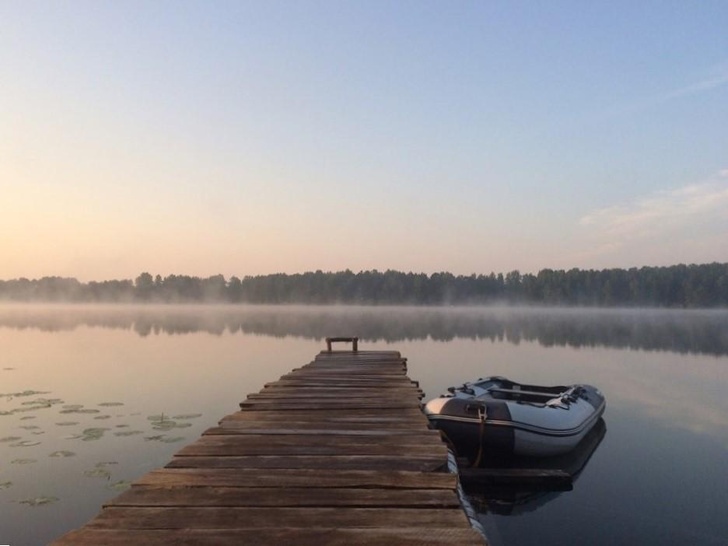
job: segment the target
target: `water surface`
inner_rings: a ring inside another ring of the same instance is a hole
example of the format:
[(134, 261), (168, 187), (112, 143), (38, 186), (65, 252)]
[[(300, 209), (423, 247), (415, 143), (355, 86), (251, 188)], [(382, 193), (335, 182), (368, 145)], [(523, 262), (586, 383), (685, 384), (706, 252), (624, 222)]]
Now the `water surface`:
[(399, 349), (409, 360), (410, 376), (432, 397), (450, 385), (488, 375), (503, 375), (518, 381), (557, 384), (583, 382), (598, 385), (609, 401), (603, 429), (579, 460), (557, 464), (575, 464), (580, 470), (572, 491), (472, 491), (472, 496), (493, 545), (558, 544), (728, 544), (728, 513), (724, 495), (728, 472), (728, 312), (676, 311), (349, 307), (59, 306), (0, 306), (0, 524), (0, 544), (42, 544), (93, 517), (102, 504), (148, 470), (164, 465), (171, 455), (234, 409), (245, 396), (313, 357), (326, 335), (359, 335), (364, 349)]

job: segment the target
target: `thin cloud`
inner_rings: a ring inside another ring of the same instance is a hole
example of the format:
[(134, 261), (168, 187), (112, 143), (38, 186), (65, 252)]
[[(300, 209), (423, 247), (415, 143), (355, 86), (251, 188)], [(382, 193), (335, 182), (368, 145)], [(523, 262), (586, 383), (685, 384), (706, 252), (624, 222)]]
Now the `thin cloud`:
[(665, 101), (711, 90), (724, 85), (728, 84), (728, 72), (724, 72), (724, 73), (699, 81), (678, 89), (671, 91), (660, 98), (661, 101)]
[(617, 115), (622, 115), (635, 113), (645, 109), (652, 108), (674, 100), (691, 96), (706, 92), (728, 85), (728, 62), (717, 64), (712, 67), (704, 78), (660, 94), (653, 95), (611, 108), (602, 111), (594, 116), (598, 119), (610, 118)]
[(584, 227), (595, 229), (601, 234), (609, 237), (611, 245), (616, 245), (634, 238), (641, 238), (667, 234), (678, 228), (682, 229), (702, 224), (713, 219), (728, 219), (728, 169), (724, 169), (709, 181), (655, 194), (627, 204), (595, 210), (582, 217), (579, 222)]

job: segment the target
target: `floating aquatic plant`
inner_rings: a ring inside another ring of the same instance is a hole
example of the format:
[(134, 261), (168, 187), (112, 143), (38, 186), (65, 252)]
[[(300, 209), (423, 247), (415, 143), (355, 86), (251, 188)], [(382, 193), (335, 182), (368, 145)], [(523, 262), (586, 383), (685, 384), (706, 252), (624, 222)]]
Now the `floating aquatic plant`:
[(124, 404), (125, 403), (117, 402), (101, 402), (103, 403), (99, 403), (98, 406), (103, 407), (110, 407), (123, 406)]
[(16, 459), (12, 459), (11, 464), (21, 464), (19, 465), (32, 464), (37, 462), (37, 460), (35, 459), (25, 459), (20, 458)]
[(116, 427), (114, 428), (127, 428), (131, 425), (125, 424), (119, 424), (114, 426)]
[(24, 504), (32, 507), (36, 507), (40, 506), (54, 503), (59, 501), (58, 497), (36, 497), (36, 498), (24, 500), (20, 501), (20, 504)]
[(101, 415), (93, 417), (93, 419), (98, 420), (104, 420), (109, 419), (112, 417), (109, 415)]
[(78, 423), (80, 422), (68, 421), (64, 421), (55, 423), (57, 426), (72, 426), (80, 424)]
[(33, 425), (23, 425), (18, 427), (19, 428), (27, 430), (36, 430), (40, 428), (39, 426)]
[(94, 409), (83, 409), (80, 408), (76, 409), (64, 409), (59, 412), (59, 413), (64, 414), (91, 414), (100, 413), (100, 410)]
[(111, 474), (109, 470), (104, 468), (98, 467), (91, 470), (84, 471), (84, 476), (92, 478), (103, 478), (108, 480), (111, 478)]
[(40, 405), (44, 406), (49, 405), (55, 405), (63, 403), (63, 399), (53, 399), (39, 398), (39, 399), (23, 402), (22, 401), (21, 405)]
[(41, 409), (45, 409), (53, 407), (51, 404), (35, 404), (33, 405), (29, 405), (11, 410), (8, 414), (14, 414), (26, 412), (35, 411)]
[(164, 414), (159, 415), (153, 415), (148, 417), (147, 419), (152, 422), (152, 429), (166, 431), (178, 428), (187, 428), (193, 425), (190, 423), (178, 423), (172, 419), (166, 418)]
[(161, 439), (158, 441), (165, 443), (174, 443), (185, 440), (185, 437), (166, 437)]
[(6, 437), (0, 438), (0, 443), (14, 442), (22, 439), (21, 437), (13, 436), (8, 436)]
[(49, 454), (49, 457), (59, 458), (63, 458), (72, 457), (76, 455), (75, 453), (71, 451), (61, 450), (60, 451), (56, 451)]
[(36, 419), (36, 416), (24, 416), (19, 419), (21, 420), (29, 420)]
[(50, 391), (44, 391), (27, 390), (19, 392), (11, 393), (6, 393), (0, 394), (0, 397), (23, 397), (39, 395), (50, 394)]
[(144, 437), (145, 441), (160, 441), (163, 437), (164, 439), (165, 435), (155, 435), (153, 436)]
[(108, 428), (97, 427), (91, 428), (84, 429), (80, 435), (76, 437), (81, 439), (83, 441), (93, 441), (101, 439), (106, 431), (111, 430)]
[(22, 441), (11, 444), (9, 444), (9, 447), (31, 447), (36, 446), (41, 444), (42, 443), (38, 441), (34, 441), (27, 440), (23, 441)]
[(125, 480), (121, 480), (112, 484), (107, 485), (107, 488), (116, 491), (123, 491), (127, 489), (131, 486), (131, 482)]
[(172, 419), (182, 420), (186, 420), (198, 418), (202, 416), (203, 414), (198, 413), (196, 414), (182, 414), (173, 416)]
[(12, 486), (12, 482), (10, 481), (6, 481), (8, 482), (0, 482), (0, 490), (7, 489)]
[(136, 430), (131, 430), (127, 431), (120, 431), (114, 432), (114, 436), (121, 437), (126, 437), (140, 434), (144, 434), (144, 431)]

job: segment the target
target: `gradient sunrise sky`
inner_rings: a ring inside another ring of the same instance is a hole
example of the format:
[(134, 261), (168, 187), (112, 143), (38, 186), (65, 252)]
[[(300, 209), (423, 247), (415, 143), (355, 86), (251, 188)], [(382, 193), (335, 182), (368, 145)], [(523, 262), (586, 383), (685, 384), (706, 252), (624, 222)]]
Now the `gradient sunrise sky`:
[(0, 7), (0, 278), (64, 275), (84, 280), (135, 277), (139, 272), (238, 275), (323, 269), (394, 269), (461, 273), (579, 267), (620, 267), (728, 260), (728, 2), (535, 2), (525, 1), (473, 2), (381, 1), (135, 2), (4, 0)]

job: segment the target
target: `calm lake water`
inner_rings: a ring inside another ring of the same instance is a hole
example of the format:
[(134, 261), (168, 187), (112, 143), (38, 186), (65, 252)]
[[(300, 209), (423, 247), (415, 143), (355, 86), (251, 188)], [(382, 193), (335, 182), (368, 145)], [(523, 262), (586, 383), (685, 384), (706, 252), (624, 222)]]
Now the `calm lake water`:
[(571, 491), (470, 491), (482, 522), (493, 545), (634, 544), (728, 544), (728, 312), (531, 309), (432, 309), (352, 307), (157, 307), (5, 306), (0, 311), (0, 544), (40, 545), (95, 516), (102, 504), (147, 471), (165, 464), (171, 455), (236, 408), (245, 395), (312, 359), (327, 335), (359, 335), (364, 349), (399, 349), (409, 360), (409, 373), (432, 398), (452, 385), (487, 375), (502, 375), (518, 381), (550, 384), (589, 383), (599, 386), (608, 402), (604, 423), (570, 460), (558, 462), (580, 472)]

